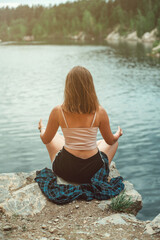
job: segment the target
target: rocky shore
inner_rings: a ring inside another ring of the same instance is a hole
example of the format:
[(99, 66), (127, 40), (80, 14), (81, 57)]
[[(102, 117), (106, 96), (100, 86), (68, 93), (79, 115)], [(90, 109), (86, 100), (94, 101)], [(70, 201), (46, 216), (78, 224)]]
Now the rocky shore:
[(158, 38), (157, 35), (157, 31), (158, 33), (157, 29), (154, 29), (150, 32), (148, 32), (144, 33), (142, 37), (140, 39), (137, 35), (137, 32), (136, 31), (126, 34), (122, 36), (118, 31), (118, 29), (116, 29), (109, 34), (108, 35), (105, 40), (108, 41), (133, 41), (145, 43), (151, 43), (155, 42)]
[[(64, 205), (57, 205), (47, 200), (40, 190), (38, 185), (34, 180), (36, 173), (35, 171), (28, 173), (6, 173), (0, 174), (0, 239), (9, 240), (22, 240), (26, 239), (41, 240), (66, 240), (71, 239), (75, 240), (96, 239), (102, 239), (137, 240), (160, 239), (160, 214), (152, 221), (140, 221), (135, 216), (142, 207), (142, 197), (134, 188), (130, 182), (124, 180), (126, 196), (131, 198), (134, 204), (125, 212), (114, 212), (111, 208), (111, 200), (99, 201), (95, 200), (88, 202), (82, 200), (78, 200)], [(119, 175), (114, 162), (113, 162), (110, 168), (110, 178), (115, 177)]]

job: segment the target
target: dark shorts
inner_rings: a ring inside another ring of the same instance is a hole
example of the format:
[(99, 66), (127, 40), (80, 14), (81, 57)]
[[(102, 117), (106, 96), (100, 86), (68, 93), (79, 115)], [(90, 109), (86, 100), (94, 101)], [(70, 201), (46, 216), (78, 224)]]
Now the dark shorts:
[(67, 181), (77, 183), (90, 183), (91, 179), (94, 175), (104, 164), (103, 155), (105, 158), (105, 162), (107, 159), (107, 163), (108, 161), (107, 156), (103, 153), (98, 151), (95, 155), (91, 157), (86, 159), (82, 159), (73, 155), (63, 148), (62, 150), (58, 152), (53, 162), (52, 169), (55, 174), (60, 177)]

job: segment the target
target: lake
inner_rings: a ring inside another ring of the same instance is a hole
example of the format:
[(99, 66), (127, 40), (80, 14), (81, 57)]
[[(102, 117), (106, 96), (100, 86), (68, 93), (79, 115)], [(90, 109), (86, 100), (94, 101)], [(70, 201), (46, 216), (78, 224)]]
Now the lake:
[[(70, 69), (76, 65), (82, 65), (89, 69), (93, 76), (98, 97), (101, 105), (105, 108), (108, 113), (112, 130), (115, 133), (119, 124), (123, 130), (124, 134), (119, 141), (119, 148), (114, 159), (117, 167), (124, 179), (129, 181), (134, 184), (135, 189), (142, 195), (143, 201), (143, 208), (139, 213), (137, 217), (144, 220), (153, 219), (160, 211), (160, 60), (149, 57), (146, 54), (150, 52), (151, 46), (134, 43), (93, 44), (82, 44), (60, 45), (56, 44), (32, 45), (0, 45), (0, 173), (18, 172), (22, 171), (26, 172), (39, 169), (46, 167), (51, 167), (49, 156), (45, 147), (41, 142), (37, 128), (39, 119), (42, 118), (46, 125), (48, 117), (53, 107), (62, 103), (65, 78)], [(98, 139), (102, 138), (99, 132)]]

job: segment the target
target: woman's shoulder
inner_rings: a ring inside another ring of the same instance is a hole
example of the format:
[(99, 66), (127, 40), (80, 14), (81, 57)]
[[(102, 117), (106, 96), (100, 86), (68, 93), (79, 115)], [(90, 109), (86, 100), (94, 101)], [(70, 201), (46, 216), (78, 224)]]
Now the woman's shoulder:
[(99, 120), (101, 121), (102, 120), (108, 118), (108, 115), (105, 109), (105, 108), (100, 105), (98, 111)]
[(56, 115), (58, 117), (60, 113), (61, 109), (61, 105), (58, 105), (54, 107), (51, 112), (51, 115), (55, 117)]
[(107, 113), (103, 106), (99, 105), (98, 114), (100, 115), (107, 114)]

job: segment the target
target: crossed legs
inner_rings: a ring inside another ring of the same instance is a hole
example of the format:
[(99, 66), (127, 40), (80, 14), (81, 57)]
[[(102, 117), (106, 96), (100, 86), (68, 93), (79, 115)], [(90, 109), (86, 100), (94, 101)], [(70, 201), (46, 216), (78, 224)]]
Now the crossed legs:
[(56, 155), (63, 147), (64, 145), (64, 137), (58, 133), (56, 133), (56, 134), (50, 143), (46, 144), (46, 147), (48, 151), (50, 157), (51, 163), (53, 162)]
[(97, 140), (97, 145), (100, 151), (104, 152), (107, 156), (108, 158), (109, 164), (109, 166), (117, 150), (118, 146), (118, 141), (113, 144), (114, 145), (108, 145), (103, 139), (98, 141)]

